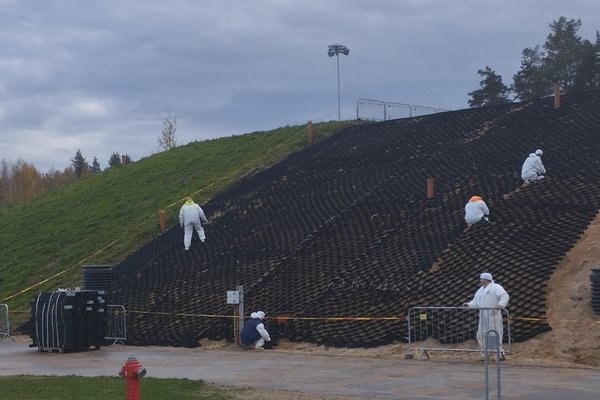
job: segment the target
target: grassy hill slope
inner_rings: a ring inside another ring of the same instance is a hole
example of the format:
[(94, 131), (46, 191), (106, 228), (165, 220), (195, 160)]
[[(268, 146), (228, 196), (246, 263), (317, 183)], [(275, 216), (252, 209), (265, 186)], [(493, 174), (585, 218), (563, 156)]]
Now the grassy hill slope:
[[(110, 169), (84, 179), (70, 186), (44, 195), (25, 203), (0, 208), (0, 303), (7, 303), (11, 311), (26, 311), (31, 298), (36, 292), (81, 285), (80, 267), (85, 264), (114, 264), (141, 246), (159, 233), (158, 209), (166, 209), (168, 226), (176, 222), (181, 199), (190, 193), (201, 204), (242, 177), (279, 161), (287, 155), (308, 145), (306, 126), (293, 126), (273, 130), (192, 143), (164, 152), (155, 154), (123, 167)], [(331, 122), (313, 124), (315, 142), (349, 123)]]

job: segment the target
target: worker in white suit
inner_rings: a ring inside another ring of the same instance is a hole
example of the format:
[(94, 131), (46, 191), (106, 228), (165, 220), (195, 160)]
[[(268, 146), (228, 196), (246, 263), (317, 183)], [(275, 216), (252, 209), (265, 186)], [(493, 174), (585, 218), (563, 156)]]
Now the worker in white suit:
[(191, 197), (186, 197), (185, 201), (180, 210), (179, 217), (181, 227), (184, 228), (184, 244), (185, 250), (189, 250), (191, 243), (194, 229), (195, 229), (201, 242), (205, 242), (205, 234), (201, 222), (208, 223), (208, 221), (201, 207), (193, 201)]
[(489, 210), (487, 205), (480, 196), (475, 195), (470, 198), (469, 202), (465, 205), (465, 222), (470, 225), (474, 224), (482, 220), (489, 221)]
[[(465, 307), (480, 309), (477, 335), (476, 337), (483, 354), (486, 335), (492, 330), (497, 332), (499, 340), (500, 354), (500, 358), (504, 360), (504, 350), (502, 345), (503, 331), (502, 310), (506, 307), (509, 301), (509, 295), (501, 285), (494, 283), (492, 274), (485, 272), (480, 274), (480, 287), (476, 292), (471, 302), (463, 303)], [(493, 333), (487, 337), (493, 339)]]
[(541, 157), (543, 155), (543, 151), (541, 149), (537, 149), (534, 153), (529, 154), (522, 166), (521, 177), (523, 181), (527, 184), (531, 182), (540, 180), (544, 178), (546, 173), (546, 170), (542, 162)]

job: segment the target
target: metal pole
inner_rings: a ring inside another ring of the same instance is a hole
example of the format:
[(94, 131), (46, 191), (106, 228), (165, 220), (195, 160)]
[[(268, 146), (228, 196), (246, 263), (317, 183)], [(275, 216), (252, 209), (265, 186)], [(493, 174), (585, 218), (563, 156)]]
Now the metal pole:
[[(498, 332), (494, 330), (489, 330), (486, 334), (483, 339), (484, 343), (484, 357), (485, 379), (485, 400), (489, 400), (489, 387), (488, 364), (488, 356), (490, 347), (494, 346), (495, 355), (496, 377), (496, 386), (497, 399), (500, 400), (501, 398), (501, 385), (500, 378), (501, 380), (500, 369), (500, 361), (501, 339)], [(491, 333), (493, 336), (493, 340), (491, 343), (489, 340)]]
[(338, 121), (341, 121), (340, 100), (340, 77), (339, 58), (339, 54), (336, 50), (337, 66), (337, 74), (338, 98)]

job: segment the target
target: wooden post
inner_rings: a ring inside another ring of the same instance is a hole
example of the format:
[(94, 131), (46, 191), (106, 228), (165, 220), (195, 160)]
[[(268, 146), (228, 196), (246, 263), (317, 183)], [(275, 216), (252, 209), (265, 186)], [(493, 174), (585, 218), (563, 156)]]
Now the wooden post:
[(429, 199), (434, 197), (434, 178), (428, 178), (427, 181), (427, 198)]
[(313, 140), (314, 133), (312, 121), (308, 121), (307, 126), (307, 140), (309, 144), (312, 144)]
[(163, 233), (166, 231), (166, 221), (165, 210), (163, 209), (159, 209), (159, 216), (160, 232)]
[(235, 342), (238, 347), (241, 347), (242, 345), (240, 337), (241, 332), (244, 326), (244, 307), (243, 286), (236, 286), (236, 290), (239, 294), (239, 302), (234, 304), (233, 305), (234, 332), (235, 338)]
[(560, 107), (560, 85), (556, 84), (554, 88), (554, 108), (557, 109)]

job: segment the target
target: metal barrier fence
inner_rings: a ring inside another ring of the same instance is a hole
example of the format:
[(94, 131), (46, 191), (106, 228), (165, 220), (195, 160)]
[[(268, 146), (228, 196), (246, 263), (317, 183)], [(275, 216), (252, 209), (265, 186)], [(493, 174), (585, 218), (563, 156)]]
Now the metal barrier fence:
[(483, 352), (485, 336), (490, 331), (496, 331), (502, 339), (499, 347), (502, 356), (511, 352), (511, 337), (509, 311), (505, 309), (501, 310), (490, 308), (444, 307), (414, 307), (409, 310), (407, 315), (408, 329), (408, 342), (409, 350), (416, 352), (419, 359), (424, 353), (428, 358), (428, 352), (434, 351), (457, 352)]
[(7, 338), (15, 339), (10, 335), (10, 328), (8, 310), (8, 304), (0, 304), (0, 342)]
[(127, 338), (126, 319), (126, 311), (124, 305), (109, 305), (107, 306), (106, 321), (106, 331), (104, 339), (108, 341), (112, 341), (111, 345), (119, 342), (123, 345)]
[(361, 98), (357, 99), (357, 119), (361, 120), (384, 121), (395, 119), (412, 117), (437, 113), (440, 112), (449, 111), (450, 110), (435, 107), (415, 105), (400, 103)]

